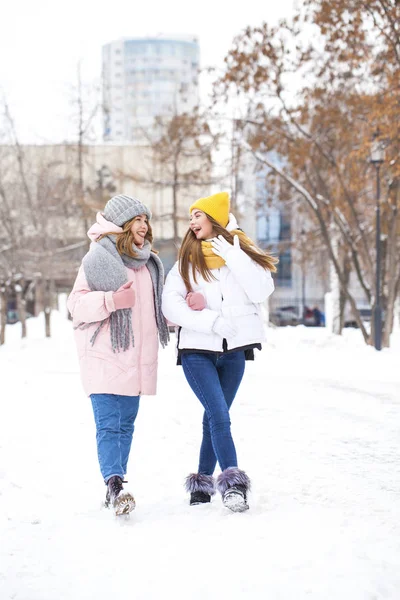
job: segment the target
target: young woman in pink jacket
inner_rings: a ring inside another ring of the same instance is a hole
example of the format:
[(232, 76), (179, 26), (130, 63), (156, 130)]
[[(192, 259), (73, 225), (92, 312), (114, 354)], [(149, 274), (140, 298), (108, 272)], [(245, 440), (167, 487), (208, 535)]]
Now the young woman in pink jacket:
[(151, 211), (137, 199), (122, 194), (109, 199), (102, 214), (98, 212), (95, 223), (87, 233), (92, 242), (89, 252), (84, 258), (68, 301), (68, 307), (73, 319), (83, 385), (86, 393), (91, 399), (95, 419), (98, 456), (102, 476), (107, 486), (106, 505), (112, 505), (117, 515), (130, 513), (135, 507), (134, 496), (123, 487), (138, 408), (141, 395), (156, 395), (158, 345), (166, 346), (169, 338), (168, 328), (161, 311), (161, 297), (164, 279), (164, 271), (161, 261), (152, 249)]

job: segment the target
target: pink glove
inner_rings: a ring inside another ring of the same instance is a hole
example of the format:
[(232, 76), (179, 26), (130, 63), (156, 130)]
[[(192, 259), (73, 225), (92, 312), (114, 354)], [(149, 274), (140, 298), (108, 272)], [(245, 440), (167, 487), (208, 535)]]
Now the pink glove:
[(117, 291), (113, 293), (113, 299), (116, 310), (133, 307), (135, 303), (135, 292), (131, 287), (134, 282), (130, 281), (120, 287)]
[(201, 293), (197, 292), (189, 292), (186, 297), (186, 301), (189, 307), (193, 310), (198, 310), (200, 311), (204, 309), (206, 305), (205, 299), (204, 297)]

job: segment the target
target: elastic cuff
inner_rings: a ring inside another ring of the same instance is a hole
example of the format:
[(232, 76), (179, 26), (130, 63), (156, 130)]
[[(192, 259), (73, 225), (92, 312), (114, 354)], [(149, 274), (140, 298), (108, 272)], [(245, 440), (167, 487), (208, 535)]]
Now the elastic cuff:
[(116, 309), (113, 298), (114, 291), (107, 291), (109, 292), (105, 292), (105, 297), (104, 295), (105, 300), (105, 304), (106, 308), (110, 313), (115, 311)]

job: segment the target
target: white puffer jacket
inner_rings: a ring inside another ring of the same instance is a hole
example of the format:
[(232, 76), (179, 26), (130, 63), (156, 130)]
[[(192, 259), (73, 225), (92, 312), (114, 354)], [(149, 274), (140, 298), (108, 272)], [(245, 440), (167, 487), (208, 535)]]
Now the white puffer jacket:
[(227, 339), (228, 350), (264, 341), (264, 330), (261, 315), (261, 305), (275, 289), (270, 271), (264, 269), (248, 257), (243, 251), (229, 252), (226, 261), (226, 265), (219, 269), (212, 270), (215, 280), (207, 282), (197, 273), (197, 284), (191, 279), (192, 291), (203, 293), (207, 307), (200, 311), (191, 310), (185, 301), (187, 291), (179, 272), (177, 262), (169, 273), (164, 287), (162, 308), (165, 316), (169, 321), (181, 327), (179, 342), (179, 349), (199, 349), (213, 351), (222, 351), (223, 339), (212, 330), (216, 318), (221, 316), (231, 320), (234, 324), (237, 331), (236, 335)]

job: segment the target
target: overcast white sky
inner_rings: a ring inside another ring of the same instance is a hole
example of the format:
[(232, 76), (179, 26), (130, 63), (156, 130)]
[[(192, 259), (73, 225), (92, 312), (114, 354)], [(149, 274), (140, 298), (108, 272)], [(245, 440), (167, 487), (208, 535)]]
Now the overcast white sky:
[(214, 0), (185, 1), (179, 0), (108, 0), (70, 0), (63, 2), (56, 0), (10, 0), (2, 7), (0, 23), (0, 91), (5, 95), (16, 122), (22, 140), (26, 142), (59, 142), (71, 135), (70, 117), (73, 112), (69, 102), (72, 86), (75, 80), (77, 62), (82, 59), (86, 80), (100, 79), (102, 45), (120, 37), (152, 36), (160, 33), (173, 34), (193, 34), (199, 37), (201, 56), (201, 66), (221, 65), (223, 58), (229, 49), (234, 36), (248, 25), (257, 25), (263, 21), (274, 22), (279, 18), (290, 15), (294, 0), (246, 0), (242, 1)]

